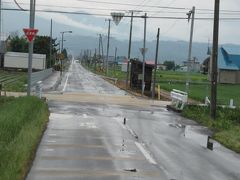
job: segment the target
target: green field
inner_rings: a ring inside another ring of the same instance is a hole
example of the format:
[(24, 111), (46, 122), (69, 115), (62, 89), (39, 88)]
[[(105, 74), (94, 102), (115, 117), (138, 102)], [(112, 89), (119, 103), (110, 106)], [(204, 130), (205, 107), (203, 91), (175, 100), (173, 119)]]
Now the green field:
[(47, 104), (41, 100), (35, 97), (22, 97), (18, 98), (10, 97), (0, 97), (0, 179), (5, 180), (22, 180), (25, 176), (28, 171), (30, 166), (38, 143), (48, 121), (49, 112)]
[[(160, 84), (161, 89), (168, 90), (166, 91), (171, 91), (172, 89), (176, 89), (184, 91), (186, 91), (186, 83), (187, 79), (190, 83), (189, 84), (189, 97), (198, 101), (204, 102), (206, 96), (210, 98), (210, 94), (211, 88), (210, 83), (207, 79), (207, 75), (204, 75), (200, 73), (191, 73), (171, 71), (157, 71), (156, 78), (157, 84)], [(235, 105), (240, 106), (240, 84), (236, 85), (226, 84), (219, 84), (218, 86), (217, 97), (217, 103), (220, 105), (228, 105), (230, 101), (230, 99), (233, 99)], [(110, 77), (114, 77), (120, 80), (125, 80), (126, 78), (126, 73), (121, 71), (121, 66), (117, 66), (114, 71), (114, 67), (109, 67), (108, 76)], [(92, 66), (84, 66), (92, 71), (95, 72), (94, 67)], [(106, 75), (106, 73), (97, 71), (96, 73), (103, 75)]]
[(2, 84), (2, 89), (7, 91), (20, 92), (26, 91), (25, 83), (26, 85), (27, 83), (27, 74), (24, 72), (12, 72), (4, 71), (0, 70), (0, 84)]

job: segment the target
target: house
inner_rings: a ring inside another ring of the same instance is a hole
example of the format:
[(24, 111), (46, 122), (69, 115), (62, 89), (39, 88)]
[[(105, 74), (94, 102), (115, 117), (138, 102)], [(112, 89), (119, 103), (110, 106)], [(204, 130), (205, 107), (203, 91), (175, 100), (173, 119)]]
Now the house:
[(198, 62), (196, 57), (193, 58), (193, 59), (189, 61), (185, 61), (183, 62), (183, 66), (184, 66), (188, 67), (190, 72), (199, 72), (200, 70), (200, 65), (201, 67), (199, 60)]
[[(221, 47), (218, 52), (218, 81), (219, 83), (234, 84), (240, 84), (240, 49), (237, 50), (229, 49)], [(208, 72), (209, 78), (210, 79), (211, 66), (210, 63), (210, 57), (209, 57), (203, 62), (206, 72), (206, 67), (208, 68)]]
[(218, 55), (218, 82), (221, 83), (227, 83), (236, 84), (240, 84), (240, 48), (238, 51), (234, 51), (229, 49), (226, 49), (222, 47), (219, 52)]

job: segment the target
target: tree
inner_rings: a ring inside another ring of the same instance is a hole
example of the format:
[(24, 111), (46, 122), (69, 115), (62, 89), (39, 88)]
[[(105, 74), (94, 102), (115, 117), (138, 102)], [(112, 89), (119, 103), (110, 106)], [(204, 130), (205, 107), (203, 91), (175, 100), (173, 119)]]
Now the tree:
[[(50, 64), (53, 64), (53, 56), (50, 60), (50, 37), (48, 36), (36, 36), (34, 43), (34, 53), (42, 54), (46, 54), (47, 58), (47, 67), (50, 67)], [(56, 39), (52, 39), (52, 54), (58, 53), (57, 52), (57, 48), (56, 50), (57, 45), (56, 43)]]
[(175, 68), (175, 62), (173, 61), (164, 61), (164, 63), (162, 63), (166, 66), (166, 70), (174, 70)]
[(10, 36), (9, 41), (9, 45), (8, 43), (7, 49), (8, 51), (19, 52), (26, 52), (24, 53), (28, 52), (28, 43), (25, 37), (21, 36), (23, 37), (19, 37), (18, 35), (12, 35), (14, 36)]
[[(47, 67), (50, 67), (50, 64), (54, 64), (53, 63), (53, 58), (50, 59), (50, 37), (48, 36), (36, 36), (34, 42), (34, 53), (41, 54), (46, 54), (47, 60)], [(18, 52), (22, 52), (27, 53), (28, 51), (28, 42), (24, 36), (20, 37), (16, 34), (13, 34), (10, 38), (9, 40), (8, 51)], [(52, 54), (54, 54), (57, 52), (56, 45), (57, 47), (56, 40), (57, 39), (52, 39)], [(50, 62), (51, 60), (51, 63)]]

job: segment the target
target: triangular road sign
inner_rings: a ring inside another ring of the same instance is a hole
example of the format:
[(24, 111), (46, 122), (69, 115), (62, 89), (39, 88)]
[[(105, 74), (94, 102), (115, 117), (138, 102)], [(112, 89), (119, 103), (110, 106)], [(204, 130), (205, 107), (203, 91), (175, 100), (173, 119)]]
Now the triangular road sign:
[(111, 12), (111, 15), (115, 24), (118, 25), (123, 17), (124, 17), (124, 13), (117, 13), (113, 12), (112, 14)]
[(36, 35), (38, 31), (38, 29), (28, 28), (24, 28), (23, 30), (29, 42), (31, 42), (34, 38)]
[(147, 52), (148, 48), (143, 49), (145, 48), (139, 48), (139, 49), (142, 54), (142, 55), (146, 53)]

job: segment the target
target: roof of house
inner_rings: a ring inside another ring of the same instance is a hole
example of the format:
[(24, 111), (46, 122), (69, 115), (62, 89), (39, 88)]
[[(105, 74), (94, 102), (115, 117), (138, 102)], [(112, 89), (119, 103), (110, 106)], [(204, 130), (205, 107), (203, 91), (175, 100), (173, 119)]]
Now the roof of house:
[(221, 47), (219, 52), (218, 55), (218, 67), (219, 69), (232, 70), (240, 70), (240, 49), (239, 52), (231, 50), (226, 49), (222, 47)]

